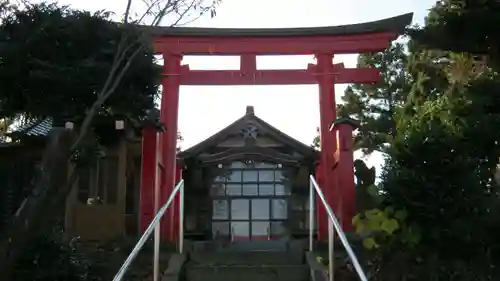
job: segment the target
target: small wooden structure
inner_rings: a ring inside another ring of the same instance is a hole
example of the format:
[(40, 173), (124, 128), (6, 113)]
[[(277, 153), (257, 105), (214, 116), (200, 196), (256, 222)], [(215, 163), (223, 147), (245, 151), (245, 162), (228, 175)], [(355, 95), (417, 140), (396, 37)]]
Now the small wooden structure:
[[(128, 235), (136, 235), (138, 230), (138, 211), (139, 197), (141, 137), (139, 131), (128, 123), (122, 120), (113, 119), (99, 120), (87, 138), (93, 140), (98, 136), (100, 149), (96, 151), (96, 157), (86, 163), (76, 170), (74, 163), (68, 162), (68, 168), (59, 172), (67, 173), (70, 180), (73, 172), (77, 174), (70, 193), (66, 199), (65, 216), (65, 229), (67, 234), (91, 240), (103, 240), (121, 237)], [(0, 151), (0, 213), (1, 217), (0, 230), (8, 224), (26, 196), (30, 193), (34, 186), (36, 172), (46, 145), (48, 136), (53, 126), (52, 118), (47, 119), (34, 121), (22, 126), (8, 136), (12, 137), (12, 142), (0, 144)]]
[[(137, 214), (139, 198), (138, 194), (140, 171), (140, 136), (134, 128), (122, 120), (113, 120), (101, 123), (94, 131), (98, 134), (102, 132), (108, 132), (105, 139), (99, 140), (99, 148), (95, 152), (96, 157), (77, 168), (73, 165), (69, 166), (68, 177), (70, 178), (71, 173), (77, 173), (77, 179), (73, 184), (72, 189), (66, 201), (65, 227), (68, 234), (91, 240), (104, 240), (117, 238), (129, 235), (136, 235), (138, 228)], [(89, 139), (94, 139), (91, 135)]]

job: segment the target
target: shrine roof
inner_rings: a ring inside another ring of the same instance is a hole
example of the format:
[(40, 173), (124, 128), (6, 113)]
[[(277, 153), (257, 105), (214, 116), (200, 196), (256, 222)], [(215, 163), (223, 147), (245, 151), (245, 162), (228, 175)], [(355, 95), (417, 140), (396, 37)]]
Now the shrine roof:
[(293, 148), (298, 152), (307, 155), (315, 154), (317, 150), (287, 135), (255, 115), (253, 106), (247, 106), (246, 114), (215, 134), (201, 142), (179, 153), (178, 157), (182, 159), (197, 155), (208, 148), (216, 145), (225, 140), (228, 136), (240, 131), (247, 124), (253, 124), (258, 126), (259, 130), (273, 137), (277, 140)]
[(17, 128), (14, 132), (10, 133), (9, 135), (27, 136), (36, 137), (43, 137), (47, 136), (52, 129), (53, 125), (53, 120), (49, 117), (50, 118), (40, 119), (36, 119), (26, 123)]
[(187, 36), (210, 37), (242, 37), (249, 36), (272, 37), (307, 36), (331, 36), (354, 35), (375, 33), (392, 32), (399, 34), (403, 33), (406, 26), (410, 24), (413, 17), (413, 12), (401, 15), (376, 21), (354, 24), (334, 26), (318, 27), (284, 28), (210, 28), (188, 27), (143, 27), (151, 32), (153, 36)]

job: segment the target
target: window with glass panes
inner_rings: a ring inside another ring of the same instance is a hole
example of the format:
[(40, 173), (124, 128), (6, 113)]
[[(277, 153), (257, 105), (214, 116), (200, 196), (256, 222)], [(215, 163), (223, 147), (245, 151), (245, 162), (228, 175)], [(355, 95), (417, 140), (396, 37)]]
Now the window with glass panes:
[(212, 233), (215, 238), (219, 236), (228, 237), (234, 240), (254, 240), (277, 239), (285, 236), (286, 230), (286, 222), (288, 218), (288, 199), (290, 192), (285, 179), (285, 171), (279, 164), (263, 163), (253, 163), (233, 162), (229, 168), (225, 168), (223, 175), (214, 179), (211, 192), (213, 198), (212, 227)]

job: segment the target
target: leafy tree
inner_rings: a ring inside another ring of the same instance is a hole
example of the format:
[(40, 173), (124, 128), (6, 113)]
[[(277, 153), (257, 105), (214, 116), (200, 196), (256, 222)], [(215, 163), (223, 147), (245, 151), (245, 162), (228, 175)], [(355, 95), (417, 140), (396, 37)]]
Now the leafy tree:
[[(487, 12), (482, 5), (492, 5), (487, 1), (475, 1), (476, 5), (451, 0), (440, 1), (430, 13), (425, 28), (409, 30), (412, 38), (409, 44), (410, 55), (407, 68), (414, 79), (406, 103), (395, 115), (396, 130), (387, 147), (386, 165), (382, 174), (382, 203), (370, 213), (362, 211), (355, 222), (360, 228), (369, 227), (374, 231), (365, 243), (368, 248), (378, 248), (371, 251), (373, 280), (497, 280), (500, 276), (497, 268), (500, 246), (497, 239), (500, 230), (497, 216), (500, 200), (494, 177), (499, 156), (499, 133), (491, 129), (500, 125), (500, 101), (496, 95), (500, 90), (500, 78), (491, 68), (496, 69), (495, 54), (498, 49), (487, 49), (498, 36), (494, 25), (485, 26), (485, 21), (492, 21), (491, 15), (497, 12), (492, 8)], [(407, 215), (404, 220), (397, 220), (397, 229), (393, 220), (390, 234), (381, 226), (392, 218), (386, 209), (403, 211)], [(416, 245), (405, 243), (405, 235), (411, 229), (420, 230), (407, 237), (418, 237)], [(488, 32), (492, 41), (474, 40), (473, 36), (487, 36)], [(475, 21), (475, 28), (470, 30), (464, 24), (465, 20)]]
[(316, 129), (317, 133), (317, 134), (313, 139), (311, 146), (312, 147), (318, 150), (320, 150), (320, 130), (318, 126)]
[(487, 61), (497, 68), (500, 66), (500, 34), (495, 30), (500, 24), (500, 2), (493, 0), (483, 0), (479, 1), (463, 0), (445, 0), (443, 1), (438, 1), (429, 14), (427, 20), (427, 24), (422, 28), (418, 28), (409, 30), (409, 34), (416, 40), (430, 48), (458, 52), (464, 52), (479, 56), (478, 59)]
[[(397, 209), (404, 209), (408, 214), (408, 221), (417, 225), (423, 230), (418, 250), (411, 251), (413, 259), (433, 260), (436, 264), (428, 272), (418, 271), (419, 280), (429, 280), (435, 278), (446, 280), (452, 275), (459, 276), (461, 280), (472, 280), (472, 276), (481, 276), (473, 280), (491, 280), (495, 271), (484, 264), (494, 264), (499, 248), (495, 238), (498, 232), (496, 215), (499, 201), (497, 188), (492, 180), (499, 153), (497, 144), (498, 134), (491, 134), (485, 137), (484, 131), (487, 127), (500, 125), (497, 114), (485, 113), (482, 108), (492, 101), (475, 97), (482, 89), (467, 87), (466, 92), (448, 93), (435, 100), (431, 100), (418, 107), (413, 115), (401, 116), (397, 135), (391, 143), (388, 153), (387, 165), (383, 174), (383, 185), (385, 204), (389, 204)], [(453, 268), (453, 264), (460, 265), (461, 269)], [(443, 273), (438, 267), (448, 268)], [(458, 91), (452, 87), (449, 91)]]
[[(36, 118), (52, 116), (56, 121), (70, 120), (81, 121), (96, 99), (99, 91), (114, 63), (114, 53), (122, 36), (133, 38), (139, 36), (136, 30), (109, 21), (109, 13), (102, 12), (94, 14), (58, 6), (54, 4), (31, 5), (6, 17), (0, 28), (1, 54), (0, 76), (4, 77), (0, 83), (0, 101), (2, 106), (1, 117), (10, 117), (22, 114)], [(152, 48), (143, 48), (141, 54), (135, 57), (120, 83), (116, 86), (116, 94), (112, 96), (98, 109), (97, 116), (125, 114), (133, 118), (145, 116), (145, 111), (154, 107), (154, 99), (157, 93), (160, 69), (154, 62), (153, 52)]]
[(178, 131), (177, 138), (177, 152), (180, 152), (182, 150), (181, 143), (182, 141), (183, 143), (184, 139), (181, 133), (179, 132)]
[[(422, 105), (425, 101), (437, 99), (444, 94), (448, 95), (454, 93), (453, 91), (443, 91), (451, 87), (463, 87), (469, 84), (470, 82), (480, 78), (483, 73), (488, 71), (487, 65), (482, 61), (477, 60), (474, 56), (466, 53), (457, 53), (441, 50), (429, 49), (415, 40), (410, 40), (408, 45), (411, 53), (408, 60), (407, 69), (414, 78), (408, 95), (407, 102), (405, 106), (407, 110), (413, 107)], [(411, 110), (405, 113), (412, 114)]]
[(350, 85), (346, 90), (342, 99), (343, 103), (340, 103), (337, 108), (339, 117), (350, 117), (360, 121), (360, 126), (355, 137), (355, 142), (356, 148), (360, 148), (363, 152), (368, 154), (374, 151), (383, 151), (390, 135), (394, 134), (395, 126), (394, 115), (395, 111), (405, 103), (411, 83), (411, 77), (405, 69), (405, 65), (408, 58), (404, 45), (398, 43), (393, 45), (385, 51), (372, 54), (363, 54), (358, 57), (358, 67), (375, 67), (381, 70), (381, 76), (379, 82), (373, 85), (367, 84), (358, 84)]
[[(132, 0), (127, 0), (125, 13), (121, 22), (114, 23), (109, 20), (109, 13), (102, 12), (92, 15), (87, 12), (74, 10), (54, 4), (35, 4), (25, 3), (24, 7), (12, 14), (8, 12), (0, 30), (0, 69), (3, 80), (0, 84), (0, 117), (21, 113), (33, 117), (53, 116), (58, 122), (67, 117), (81, 123), (75, 140), (69, 149), (63, 149), (59, 153), (73, 159), (85, 159), (79, 152), (84, 151), (87, 132), (92, 129), (92, 123), (95, 117), (121, 114), (139, 118), (153, 105), (153, 98), (157, 91), (156, 84), (159, 70), (153, 62), (149, 29), (137, 25), (157, 26), (166, 18), (173, 21), (168, 25), (173, 26), (194, 20), (208, 11), (214, 16), (214, 9), (221, 0), (209, 1), (207, 6), (204, 0), (165, 0), (143, 1), (144, 14), (132, 14)], [(27, 227), (15, 225), (28, 233), (33, 230), (42, 236), (52, 237), (50, 233), (40, 233), (32, 225), (43, 225), (42, 230), (50, 229), (61, 215), (60, 211), (70, 190), (72, 183), (76, 178), (73, 173), (64, 188), (57, 190), (57, 186), (39, 184), (37, 196), (28, 197), (23, 207), (30, 206), (29, 214), (44, 213), (36, 222), (29, 217), (30, 223)], [(0, 276), (8, 276), (12, 265), (19, 257), (14, 254), (22, 252), (27, 243), (21, 239), (13, 243), (15, 250), (10, 247), (10, 243), (5, 247), (0, 248), (0, 257), (10, 256), (0, 268)], [(45, 179), (56, 172), (53, 168), (41, 170), (40, 178)], [(39, 253), (35, 251), (31, 259), (34, 263)], [(42, 199), (50, 203), (45, 205), (38, 204)], [(51, 194), (50, 200), (46, 200), (47, 194)]]
[(412, 115), (401, 109), (397, 115), (397, 131), (387, 150), (388, 155), (382, 176), (381, 192), (378, 198), (381, 203), (374, 208), (360, 211), (353, 221), (359, 233), (363, 235), (365, 248), (371, 249), (371, 269), (375, 280), (497, 280), (499, 271), (489, 265), (498, 263), (499, 244), (497, 238), (499, 231), (497, 214), (499, 210), (498, 188), (493, 179), (499, 152), (497, 141), (500, 134), (494, 133), (483, 134), (492, 126), (499, 126), (500, 116), (492, 110), (497, 102), (494, 97), (483, 94), (486, 89), (500, 89), (496, 76), (485, 73), (474, 85), (461, 87), (452, 84), (436, 98), (432, 97), (420, 104), (414, 105)]
[[(391, 139), (382, 179), (383, 202), (380, 207), (388, 206), (396, 210), (404, 210), (408, 215), (403, 224), (420, 230), (418, 246), (412, 247), (397, 240), (390, 240), (378, 250), (377, 276), (380, 280), (408, 278), (412, 280), (498, 280), (498, 271), (489, 265), (498, 263), (499, 244), (495, 241), (499, 230), (496, 215), (500, 201), (498, 188), (493, 179), (499, 155), (498, 139), (500, 135), (490, 129), (499, 125), (500, 119), (498, 112), (499, 100), (494, 94), (500, 90), (499, 78), (483, 60), (479, 60), (473, 54), (449, 52), (454, 48), (429, 49), (427, 44), (421, 40), (421, 34), (415, 33), (416, 41), (410, 41), (411, 54), (408, 67), (415, 79), (406, 104), (396, 115), (396, 135)], [(432, 25), (437, 13), (435, 9), (429, 15), (429, 24)], [(404, 234), (404, 228), (395, 232), (400, 234)]]
[(17, 9), (17, 5), (13, 4), (10, 0), (0, 0), (0, 19), (2, 22), (4, 18)]
[(94, 265), (91, 260), (84, 255), (78, 252), (78, 250), (75, 246), (77, 239), (73, 239), (68, 242), (55, 235), (55, 237), (49, 237), (41, 235), (34, 239), (27, 245), (26, 250), (22, 255), (18, 261), (15, 268), (15, 280), (22, 281), (63, 281), (67, 280), (90, 281), (98, 281), (102, 280), (100, 276), (96, 276), (98, 269), (98, 265)]

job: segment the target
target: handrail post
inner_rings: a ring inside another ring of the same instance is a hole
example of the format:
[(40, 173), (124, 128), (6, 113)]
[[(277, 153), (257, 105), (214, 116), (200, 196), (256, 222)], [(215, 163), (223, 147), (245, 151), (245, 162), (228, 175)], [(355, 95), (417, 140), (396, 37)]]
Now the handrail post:
[(154, 281), (159, 281), (159, 260), (160, 232), (160, 227), (157, 223), (154, 229), (154, 248), (153, 265), (153, 269), (154, 273), (153, 278)]
[(337, 232), (339, 239), (346, 251), (351, 261), (358, 276), (361, 281), (368, 281), (367, 277), (360, 264), (358, 259), (355, 254), (351, 246), (348, 241), (346, 236), (339, 222), (330, 206), (326, 200), (323, 193), (320, 188), (313, 175), (310, 175), (310, 181), (318, 197), (324, 208), (325, 208), (329, 218), (329, 226), (328, 230), (329, 234), (329, 262), (330, 278), (333, 278), (334, 244), (334, 230)]
[(179, 253), (183, 254), (184, 240), (184, 185), (183, 183), (179, 191), (179, 243), (178, 241), (179, 249)]
[[(155, 224), (154, 233), (154, 242), (153, 265), (153, 281), (159, 281), (159, 258), (161, 233), (160, 232), (160, 222)], [(159, 156), (157, 152), (155, 155), (155, 166), (156, 172), (155, 170), (154, 193), (154, 204), (155, 216), (158, 215), (160, 208), (160, 175)], [(156, 145), (158, 145), (161, 139), (159, 133), (156, 133)]]
[[(124, 262), (112, 280), (115, 281), (121, 281), (133, 261), (137, 256), (139, 252), (145, 244), (152, 233), (159, 223), (162, 217), (165, 213), (174, 200), (175, 197), (180, 190), (184, 185), (184, 180), (182, 179), (176, 186), (170, 195), (167, 201), (159, 210), (140, 238)], [(158, 269), (158, 274), (159, 272), (159, 266)]]
[(335, 231), (333, 225), (333, 223), (331, 219), (329, 219), (328, 222), (328, 257), (329, 261), (328, 265), (329, 275), (329, 281), (334, 281), (334, 277), (335, 273), (334, 271), (335, 265), (334, 267), (335, 262), (334, 247), (334, 243)]
[(309, 251), (313, 251), (314, 249), (314, 240), (313, 242), (314, 236), (314, 212), (313, 214), (314, 206), (314, 195), (315, 197), (314, 186), (312, 180), (309, 180), (309, 230)]

